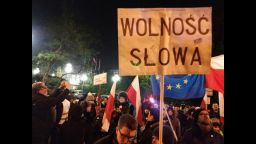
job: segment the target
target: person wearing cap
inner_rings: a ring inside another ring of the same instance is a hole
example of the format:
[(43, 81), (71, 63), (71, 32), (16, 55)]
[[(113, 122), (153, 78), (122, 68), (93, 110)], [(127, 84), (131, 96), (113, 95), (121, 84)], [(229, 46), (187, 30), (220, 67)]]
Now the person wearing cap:
[(151, 144), (152, 142), (152, 133), (155, 127), (156, 128), (159, 124), (159, 109), (153, 108), (148, 110), (150, 111), (149, 112), (146, 119), (146, 125), (144, 130), (141, 135), (141, 140), (140, 138), (139, 143), (144, 144)]
[(53, 96), (49, 96), (48, 93), (48, 87), (42, 82), (36, 82), (32, 84), (32, 143), (35, 144), (47, 144), (49, 136), (49, 131), (52, 126), (54, 122), (52, 118), (52, 108), (56, 105), (62, 102), (67, 96), (68, 95), (70, 86), (66, 87), (66, 89), (57, 95)]
[(134, 116), (134, 106), (129, 102), (128, 98), (128, 94), (125, 92), (123, 91), (118, 94), (119, 108), (122, 114), (127, 114), (127, 113)]
[(210, 119), (208, 111), (204, 109), (198, 108), (200, 109), (196, 109), (193, 114), (194, 122), (192, 128), (188, 129), (184, 134), (182, 142), (182, 144), (224, 144), (224, 137), (222, 136), (218, 133), (213, 130), (211, 123), (211, 119)]

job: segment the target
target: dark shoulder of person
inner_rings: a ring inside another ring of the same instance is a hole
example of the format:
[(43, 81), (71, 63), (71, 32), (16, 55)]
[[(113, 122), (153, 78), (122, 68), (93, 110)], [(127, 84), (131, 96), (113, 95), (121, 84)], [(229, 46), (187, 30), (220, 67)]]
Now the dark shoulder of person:
[(208, 138), (210, 138), (209, 142), (217, 143), (220, 144), (224, 144), (224, 137), (220, 134), (216, 132), (215, 133), (212, 129), (210, 137)]
[(111, 135), (108, 135), (96, 141), (94, 144), (113, 144), (113, 137), (114, 139), (113, 134), (109, 134)]

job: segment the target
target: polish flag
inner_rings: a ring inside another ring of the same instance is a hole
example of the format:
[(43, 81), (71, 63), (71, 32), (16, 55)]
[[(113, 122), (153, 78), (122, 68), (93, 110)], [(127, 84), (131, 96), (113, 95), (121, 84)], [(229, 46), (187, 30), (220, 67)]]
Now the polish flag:
[(206, 74), (206, 87), (220, 92), (224, 94), (224, 55), (218, 55), (220, 56), (212, 57), (211, 60), (211, 69), (209, 74)]
[(108, 98), (108, 99), (105, 110), (102, 121), (102, 131), (107, 132), (108, 132), (110, 124), (111, 118), (112, 113), (114, 109), (114, 101), (116, 86), (116, 82), (114, 82), (111, 89), (110, 94)]
[(140, 89), (139, 84), (139, 80), (138, 76), (136, 76), (131, 84), (128, 88), (127, 90), (128, 98), (133, 105), (135, 106), (136, 112), (136, 118), (138, 123), (141, 124), (142, 124), (142, 116), (141, 101)]
[(219, 93), (218, 98), (219, 96), (219, 103), (220, 119), (223, 124), (224, 120), (224, 55), (218, 55), (220, 56), (212, 57), (211, 60), (211, 69), (210, 73), (206, 75), (206, 87), (218, 91)]
[(206, 91), (200, 106), (202, 109), (206, 109), (207, 111), (207, 103), (208, 105), (207, 100), (207, 91)]

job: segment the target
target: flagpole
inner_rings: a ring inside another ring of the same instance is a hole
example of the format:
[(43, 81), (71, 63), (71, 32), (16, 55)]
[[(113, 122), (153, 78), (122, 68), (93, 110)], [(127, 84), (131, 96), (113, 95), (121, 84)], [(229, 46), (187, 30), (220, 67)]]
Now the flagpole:
[(164, 98), (164, 74), (160, 76), (160, 109), (159, 116), (160, 114), (159, 129), (159, 139), (160, 143), (162, 143), (163, 131), (163, 114)]
[(164, 110), (167, 116), (171, 129), (173, 133), (174, 137), (176, 141), (177, 143), (178, 141), (178, 139), (175, 131), (174, 130), (173, 126), (170, 119), (169, 115), (168, 115), (166, 107), (164, 105)]

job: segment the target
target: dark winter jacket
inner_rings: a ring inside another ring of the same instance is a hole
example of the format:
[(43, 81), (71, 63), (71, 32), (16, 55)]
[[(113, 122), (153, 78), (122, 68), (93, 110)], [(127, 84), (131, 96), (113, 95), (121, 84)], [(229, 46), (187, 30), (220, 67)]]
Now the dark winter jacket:
[(195, 124), (191, 129), (189, 129), (185, 132), (183, 137), (182, 144), (224, 144), (224, 137), (217, 133), (212, 130), (209, 133), (205, 134), (202, 132), (198, 125)]
[(116, 139), (116, 134), (117, 133), (113, 132), (111, 134), (104, 137), (95, 142), (94, 144), (118, 144), (117, 140)]
[(152, 142), (152, 137), (154, 128), (156, 128), (159, 124), (159, 122), (157, 121), (155, 122), (149, 122), (147, 123), (144, 131), (142, 132), (140, 141), (138, 142), (141, 144), (151, 144)]
[(49, 97), (39, 94), (34, 95), (32, 98), (32, 142), (33, 144), (42, 143), (47, 143), (47, 142), (49, 135), (49, 131), (50, 127), (54, 124), (53, 119), (51, 113), (53, 107), (57, 104), (61, 103), (66, 97), (69, 92), (70, 91), (66, 89), (66, 90), (59, 94), (58, 96), (54, 97)]

